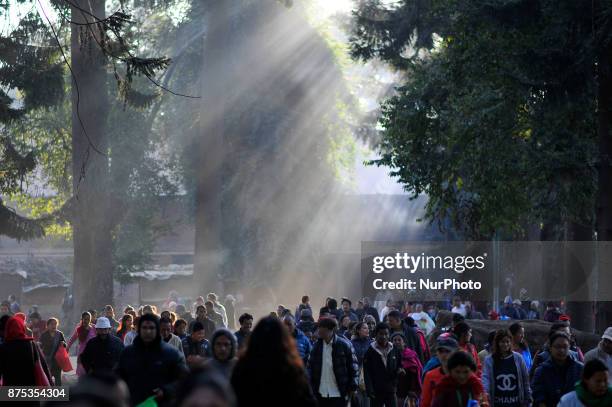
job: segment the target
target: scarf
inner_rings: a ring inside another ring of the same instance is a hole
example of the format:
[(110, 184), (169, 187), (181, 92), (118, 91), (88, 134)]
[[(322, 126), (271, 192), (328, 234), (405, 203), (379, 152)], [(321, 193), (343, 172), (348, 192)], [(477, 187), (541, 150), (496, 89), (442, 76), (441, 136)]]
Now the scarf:
[(576, 384), (575, 389), (576, 393), (581, 402), (585, 404), (586, 407), (601, 407), (612, 406), (612, 387), (609, 387), (605, 395), (601, 397), (596, 397), (587, 390), (581, 380)]
[(26, 336), (26, 332), (25, 321), (21, 317), (16, 315), (16, 316), (9, 318), (6, 324), (5, 329), (5, 333), (4, 340), (7, 342), (15, 340), (25, 340), (32, 341), (34, 338)]
[(83, 342), (86, 341), (87, 337), (88, 337), (89, 329), (91, 329), (91, 325), (90, 325), (86, 327), (81, 323), (77, 328), (77, 331), (79, 342)]

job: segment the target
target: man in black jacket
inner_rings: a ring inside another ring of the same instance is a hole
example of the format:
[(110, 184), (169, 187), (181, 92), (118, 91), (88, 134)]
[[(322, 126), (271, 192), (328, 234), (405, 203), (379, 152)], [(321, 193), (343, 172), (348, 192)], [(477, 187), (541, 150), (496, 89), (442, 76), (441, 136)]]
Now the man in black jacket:
[(385, 323), (378, 323), (375, 329), (375, 340), (367, 350), (363, 361), (364, 376), (367, 394), (370, 399), (371, 407), (396, 407), (397, 403), (395, 394), (397, 389), (398, 375), (402, 372), (401, 361), (401, 352), (389, 341), (390, 333), (390, 327)]
[(196, 321), (201, 322), (204, 328), (205, 334), (205, 339), (210, 340), (213, 334), (217, 327), (216, 325), (208, 316), (207, 308), (203, 305), (199, 305), (196, 309), (196, 319), (190, 322), (188, 332), (191, 334), (193, 330), (193, 326)]
[(125, 348), (120, 357), (117, 373), (127, 384), (131, 395), (131, 404), (135, 405), (154, 395), (159, 403), (168, 401), (174, 392), (179, 381), (186, 376), (188, 372), (185, 362), (176, 349), (162, 341), (160, 333), (158, 317), (152, 314), (143, 314), (140, 319), (137, 328), (138, 335), (134, 340), (133, 344)]
[(358, 388), (359, 372), (357, 359), (352, 344), (347, 340), (335, 334), (337, 324), (334, 319), (326, 318), (319, 321), (319, 339), (315, 344), (309, 360), (309, 370), (312, 388), (316, 395), (321, 407), (331, 406), (336, 407), (346, 406), (354, 391)]
[(88, 341), (83, 352), (80, 357), (81, 362), (86, 372), (93, 373), (112, 372), (118, 364), (120, 355), (124, 348), (123, 342), (117, 337), (111, 334), (112, 327), (108, 318), (104, 317), (99, 317), (96, 321), (95, 325), (97, 336)]

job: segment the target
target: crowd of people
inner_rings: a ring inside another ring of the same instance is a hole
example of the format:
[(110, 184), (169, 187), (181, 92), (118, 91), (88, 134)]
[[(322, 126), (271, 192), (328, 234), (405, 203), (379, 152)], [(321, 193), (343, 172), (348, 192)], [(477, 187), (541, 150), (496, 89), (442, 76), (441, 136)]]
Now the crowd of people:
[[(78, 381), (71, 389), (70, 404), (91, 406), (237, 406), (264, 405), (268, 406), (447, 407), (489, 406), (494, 407), (591, 407), (612, 406), (612, 326), (605, 330), (597, 347), (585, 353), (574, 341), (570, 318), (551, 305), (543, 316), (551, 321), (546, 343), (531, 343), (520, 320), (536, 316), (513, 300), (506, 301), (500, 313), (508, 318), (507, 328), (490, 331), (486, 345), (480, 349), (474, 343), (470, 321), (484, 316), (470, 304), (455, 297), (447, 310), (452, 312), (452, 325), (446, 330), (435, 329), (439, 309), (434, 305), (398, 303), (390, 299), (379, 309), (366, 298), (360, 299), (354, 308), (351, 300), (328, 298), (317, 314), (306, 295), (294, 310), (281, 305), (254, 324), (254, 316), (246, 311), (237, 316), (233, 301), (223, 304), (213, 292), (191, 304), (185, 304), (174, 293), (162, 305), (126, 306), (117, 320), (113, 306), (108, 305), (100, 311), (86, 310), (69, 336), (61, 332), (59, 318), (42, 319), (39, 312), (22, 313), (14, 297), (2, 304), (0, 322), (0, 384), (4, 386), (62, 385), (65, 367), (58, 356), (74, 348), (77, 354), (76, 373)], [(489, 312), (489, 319), (500, 319)]]

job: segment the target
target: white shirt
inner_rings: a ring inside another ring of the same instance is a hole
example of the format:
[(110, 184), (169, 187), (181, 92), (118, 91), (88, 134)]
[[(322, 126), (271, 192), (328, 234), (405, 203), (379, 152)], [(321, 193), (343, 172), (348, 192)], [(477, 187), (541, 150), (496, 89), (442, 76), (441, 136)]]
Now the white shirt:
[(322, 341), (323, 345), (322, 356), (322, 364), (321, 377), (319, 389), (321, 396), (325, 398), (336, 397), (341, 397), (333, 369), (332, 351), (335, 340), (335, 336), (329, 344), (324, 340)]
[(124, 340), (124, 346), (127, 346), (132, 345), (134, 340), (137, 335), (136, 331), (132, 330), (125, 335)]

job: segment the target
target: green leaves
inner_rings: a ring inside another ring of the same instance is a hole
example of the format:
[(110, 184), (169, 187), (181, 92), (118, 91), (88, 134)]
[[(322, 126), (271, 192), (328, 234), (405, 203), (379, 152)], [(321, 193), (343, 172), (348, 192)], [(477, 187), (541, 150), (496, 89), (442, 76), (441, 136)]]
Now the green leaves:
[[(353, 56), (366, 59), (378, 57), (403, 70), (407, 79), (395, 96), (384, 102), (381, 120), (384, 131), (380, 147), (381, 159), (372, 163), (390, 167), (400, 183), (415, 195), (427, 193), (426, 220), (442, 222), (447, 219), (468, 238), (489, 238), (497, 229), (512, 234), (522, 234), (526, 225), (554, 220), (559, 222), (593, 223), (597, 154), (595, 114), (594, 48), (590, 9), (570, 2), (503, 0), (476, 2), (441, 1), (404, 2), (394, 9), (385, 8), (379, 1), (362, 1), (356, 14), (352, 42)], [(406, 56), (405, 47), (426, 49), (421, 55)], [(422, 24), (435, 21), (430, 32), (418, 29)], [(436, 47), (432, 44), (433, 32), (443, 39)], [(365, 20), (368, 13), (386, 18)], [(410, 29), (402, 32), (400, 24)]]

